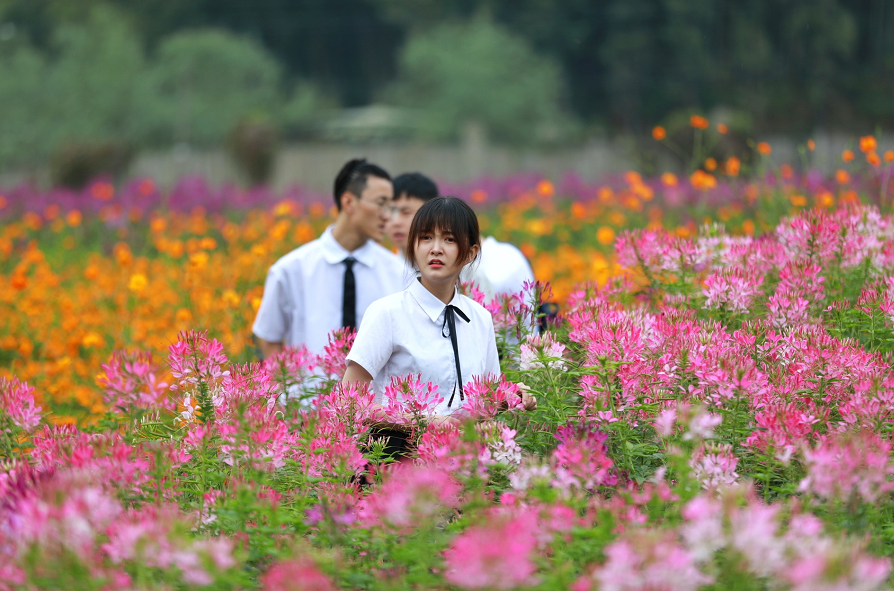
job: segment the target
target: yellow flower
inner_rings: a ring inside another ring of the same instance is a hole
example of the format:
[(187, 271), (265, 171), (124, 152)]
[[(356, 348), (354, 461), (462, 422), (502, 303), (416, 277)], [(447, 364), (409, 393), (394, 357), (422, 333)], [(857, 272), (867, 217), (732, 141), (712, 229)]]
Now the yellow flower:
[(145, 275), (138, 273), (132, 275), (129, 280), (128, 287), (132, 292), (137, 293), (141, 293), (145, 289), (148, 284), (148, 281)]
[(228, 289), (224, 291), (222, 297), (223, 301), (230, 307), (233, 308), (237, 307), (240, 303), (241, 300), (239, 296), (233, 289)]
[(82, 338), (81, 342), (82, 346), (86, 348), (101, 347), (105, 345), (105, 341), (102, 336), (98, 333), (94, 331), (90, 331)]
[(197, 270), (205, 268), (207, 264), (209, 259), (209, 255), (205, 251), (200, 251), (190, 255), (189, 258), (190, 267)]

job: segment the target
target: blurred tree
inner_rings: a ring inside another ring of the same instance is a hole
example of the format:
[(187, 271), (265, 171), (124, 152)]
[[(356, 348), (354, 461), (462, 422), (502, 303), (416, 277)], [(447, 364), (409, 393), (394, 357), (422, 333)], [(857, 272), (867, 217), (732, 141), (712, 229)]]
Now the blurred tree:
[[(84, 26), (96, 6), (115, 6), (129, 20), (137, 41), (145, 44), (151, 58), (169, 35), (188, 29), (214, 27), (249, 36), (283, 63), (284, 80), (303, 80), (331, 92), (346, 106), (366, 105), (397, 77), (401, 47), (411, 33), (415, 38), (447, 22), (466, 22), (482, 12), (514, 35), (520, 36), (538, 53), (560, 65), (567, 75), (569, 104), (577, 114), (594, 125), (645, 130), (668, 113), (726, 107), (751, 113), (756, 128), (803, 132), (815, 127), (894, 126), (894, 1), (886, 0), (495, 0), (253, 0), (0, 0), (0, 44), (14, 45), (24, 38), (51, 63), (58, 53), (54, 31), (62, 24)], [(9, 31), (17, 32), (14, 43), (7, 41)]]
[(23, 39), (0, 52), (0, 162), (7, 164), (47, 157), (53, 151), (63, 144), (75, 140), (137, 140), (133, 113), (137, 98), (140, 77), (145, 70), (142, 50), (128, 25), (116, 12), (104, 7), (95, 7), (84, 25), (66, 25), (58, 27), (51, 40), (51, 50), (56, 59), (47, 59)]
[(152, 128), (148, 133), (157, 140), (204, 144), (220, 143), (237, 123), (252, 112), (258, 112), (271, 116), (277, 114), (281, 106), (281, 70), (277, 61), (260, 44), (224, 31), (201, 30), (180, 32), (166, 39), (159, 46), (146, 82), (147, 107)]
[(537, 55), (524, 39), (492, 24), (488, 19), (481, 17), (466, 23), (445, 24), (412, 36), (401, 54), (401, 75), (387, 95), (394, 102), (413, 109), (420, 129), (428, 137), (441, 140), (455, 138), (467, 122), (481, 123), (496, 140), (527, 141), (553, 138), (570, 123), (559, 107), (563, 84), (560, 67), (549, 59)]
[(284, 0), (175, 0), (112, 0), (118, 5), (128, 9), (146, 33), (151, 48), (170, 34), (186, 28), (211, 27), (222, 28), (250, 36), (266, 47), (286, 65), (290, 74), (298, 78), (311, 80), (348, 106), (366, 105), (378, 91), (391, 81), (396, 73), (395, 53), (403, 39), (402, 29), (380, 18), (378, 9), (371, 0), (303, 0), (299, 2)]

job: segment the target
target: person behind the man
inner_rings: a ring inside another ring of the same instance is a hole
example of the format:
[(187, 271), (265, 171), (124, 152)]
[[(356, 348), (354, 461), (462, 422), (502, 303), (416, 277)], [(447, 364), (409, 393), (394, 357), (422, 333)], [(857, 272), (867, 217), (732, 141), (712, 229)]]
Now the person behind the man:
[[(461, 279), (474, 281), (488, 298), (501, 294), (518, 293), (523, 290), (525, 282), (533, 282), (534, 278), (533, 272), (526, 258), (520, 250), (511, 244), (499, 242), (494, 237), (487, 237), (482, 241), (480, 260), (468, 276), (464, 274)], [(404, 253), (407, 246), (407, 238), (413, 218), (422, 205), (440, 194), (437, 185), (428, 177), (417, 172), (402, 174), (394, 179), (394, 193), (391, 216), (385, 230), (386, 235), (398, 248), (400, 253)], [(405, 269), (404, 276), (410, 272)]]
[(338, 212), (335, 222), (317, 239), (294, 250), (277, 261), (268, 272), (262, 300), (253, 327), (264, 358), (281, 351), (284, 345), (304, 345), (313, 353), (322, 353), (332, 330), (344, 327), (357, 328), (368, 306), (375, 300), (400, 291), (404, 286), (402, 282), (404, 265), (401, 259), (379, 244), (387, 221), (393, 195), (392, 179), (382, 168), (363, 159), (354, 159), (345, 164), (334, 181), (334, 199)]

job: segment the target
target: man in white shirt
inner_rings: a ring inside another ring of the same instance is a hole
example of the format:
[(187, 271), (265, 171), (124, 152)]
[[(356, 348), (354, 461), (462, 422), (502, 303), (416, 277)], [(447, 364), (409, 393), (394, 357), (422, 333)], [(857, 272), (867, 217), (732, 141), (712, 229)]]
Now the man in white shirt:
[[(460, 279), (474, 281), (489, 300), (499, 294), (517, 293), (523, 290), (524, 282), (534, 282), (534, 276), (530, 265), (521, 251), (511, 244), (499, 242), (494, 237), (485, 237), (482, 242), (480, 258), (471, 268), (471, 273), (465, 271)], [(400, 255), (406, 251), (409, 229), (416, 212), (426, 202), (439, 195), (438, 187), (431, 179), (419, 173), (406, 173), (394, 178), (394, 195), (391, 211), (391, 216), (384, 232), (398, 248)], [(407, 285), (414, 274), (409, 270), (404, 272)]]
[(367, 308), (373, 301), (402, 290), (404, 267), (402, 260), (379, 244), (387, 221), (393, 195), (392, 179), (384, 169), (363, 159), (356, 159), (345, 164), (334, 182), (334, 197), (338, 212), (336, 220), (319, 238), (294, 250), (277, 261), (268, 272), (262, 300), (253, 327), (264, 358), (281, 351), (284, 345), (305, 345), (311, 353), (323, 353), (330, 332), (343, 327), (357, 328)]

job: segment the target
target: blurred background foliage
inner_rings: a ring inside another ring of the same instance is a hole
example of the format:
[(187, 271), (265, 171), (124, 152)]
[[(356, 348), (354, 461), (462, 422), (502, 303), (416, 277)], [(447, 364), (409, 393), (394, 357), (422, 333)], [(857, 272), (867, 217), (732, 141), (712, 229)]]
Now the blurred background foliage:
[(395, 137), (453, 141), (467, 124), (478, 124), (494, 141), (515, 144), (580, 141), (591, 135), (621, 132), (647, 133), (653, 124), (680, 112), (724, 110), (745, 115), (751, 130), (803, 134), (819, 129), (891, 127), (894, 117), (894, 5), (887, 0), (315, 0), (0, 0), (0, 168), (42, 161), (78, 143), (125, 145), (130, 150), (151, 147), (223, 145), (245, 121), (265, 121), (284, 140), (332, 137), (325, 126), (347, 110), (376, 105), (375, 116), (393, 122)]

